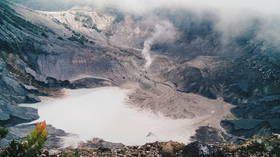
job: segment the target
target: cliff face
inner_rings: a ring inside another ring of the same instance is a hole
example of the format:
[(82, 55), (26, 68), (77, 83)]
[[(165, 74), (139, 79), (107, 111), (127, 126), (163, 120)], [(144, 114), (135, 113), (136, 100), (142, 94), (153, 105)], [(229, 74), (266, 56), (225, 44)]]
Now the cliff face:
[[(7, 1), (1, 1), (0, 6), (1, 12), (1, 35), (0, 39), (1, 59), (1, 89), (1, 103), (3, 107), (3, 115), (1, 120), (5, 121), (11, 119), (9, 109), (5, 108), (10, 103), (14, 108), (18, 108), (16, 104), (21, 103), (38, 102), (36, 95), (45, 95), (56, 88), (65, 87), (70, 83), (56, 80), (71, 80), (78, 83), (72, 85), (71, 88), (77, 88), (76, 86), (86, 87), (96, 83), (101, 85), (106, 82), (113, 85), (112, 77), (115, 82), (121, 82), (128, 72), (129, 68), (125, 68), (123, 64), (124, 60), (128, 58), (141, 62), (141, 58), (133, 53), (136, 51), (127, 52), (125, 49), (115, 48), (105, 43), (105, 45), (97, 44), (85, 37), (80, 33), (73, 30), (67, 29), (58, 21), (42, 13), (37, 13), (22, 7), (12, 4)], [(15, 113), (13, 116), (25, 118), (29, 121), (39, 118), (34, 110), (21, 107), (16, 111), (21, 113)], [(129, 66), (132, 70), (135, 65), (128, 61), (126, 64), (132, 64)], [(25, 113), (28, 114), (32, 111), (32, 114), (24, 117)], [(91, 76), (91, 78), (84, 79), (87, 76)], [(31, 19), (25, 19), (25, 15)], [(93, 75), (96, 75), (96, 79)]]
[[(265, 21), (259, 19), (252, 23), (244, 32), (229, 39), (225, 43), (223, 31), (217, 30), (217, 15), (210, 13), (198, 15), (190, 11), (161, 9), (144, 16), (125, 13), (115, 9), (97, 10), (76, 8), (68, 11), (54, 12), (35, 11), (4, 0), (0, 1), (0, 75), (0, 107), (0, 123), (5, 126), (13, 126), (20, 123), (29, 122), (38, 118), (37, 111), (31, 108), (19, 107), (18, 103), (32, 103), (40, 101), (37, 96), (57, 94), (60, 88), (86, 88), (111, 85), (121, 86), (127, 84), (137, 84), (137, 91), (130, 96), (130, 100), (145, 109), (151, 109), (173, 118), (196, 118), (202, 116), (210, 116), (203, 125), (211, 124), (211, 126), (198, 129), (195, 139), (205, 139), (201, 134), (210, 134), (215, 132), (215, 140), (211, 139), (203, 142), (214, 142), (236, 141), (235, 136), (250, 137), (254, 135), (269, 135), (280, 130), (279, 104), (280, 84), (279, 49), (267, 40), (259, 37), (260, 25), (264, 25)], [(145, 64), (149, 56), (152, 61), (149, 67)], [(227, 130), (229, 135), (223, 134), (221, 126)], [(230, 114), (229, 111), (231, 107), (228, 103), (235, 105)], [(222, 114), (213, 114), (212, 110), (216, 113)]]
[[(22, 39), (28, 31), (21, 30), (22, 27), (28, 27), (33, 25), (22, 19), (18, 17), (14, 10), (10, 7), (6, 1), (0, 1), (1, 11), (1, 20), (1, 32), (0, 30), (1, 37), (0, 41), (1, 45), (1, 54), (0, 67), (1, 80), (0, 78), (1, 86), (0, 102), (1, 106), (1, 124), (8, 125), (26, 121), (30, 121), (39, 117), (36, 113), (36, 110), (33, 109), (20, 107), (16, 106), (17, 103), (30, 102), (36, 102), (37, 100), (29, 90), (19, 81), (15, 75), (11, 72), (14, 67), (18, 66), (18, 69), (23, 70), (28, 68), (25, 62), (20, 59), (16, 60), (13, 54), (7, 54), (7, 51), (14, 52), (14, 48), (15, 49), (21, 46), (14, 43), (17, 41), (22, 40)], [(9, 57), (14, 61), (13, 65), (7, 63), (7, 57)], [(34, 30), (36, 31), (37, 26)]]

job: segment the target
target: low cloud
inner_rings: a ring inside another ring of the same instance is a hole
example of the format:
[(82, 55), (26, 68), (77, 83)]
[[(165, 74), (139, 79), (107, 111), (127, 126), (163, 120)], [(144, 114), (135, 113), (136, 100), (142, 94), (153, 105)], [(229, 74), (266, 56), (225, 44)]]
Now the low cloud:
[[(153, 14), (146, 14), (150, 11), (160, 8), (164, 8), (176, 10), (177, 8), (189, 10), (200, 16), (206, 16), (202, 14), (205, 10), (210, 11), (215, 15), (217, 20), (214, 26), (217, 31), (221, 32), (222, 36), (222, 42), (226, 43), (231, 42), (231, 39), (243, 34), (254, 27), (257, 29), (256, 36), (257, 39), (264, 40), (278, 48), (280, 43), (279, 33), (280, 35), (280, 8), (279, 10), (280, 0), (206, 0), (58, 0), (13, 0), (16, 1), (20, 1), (24, 4), (30, 7), (45, 8), (46, 10), (65, 9), (77, 6), (83, 6), (103, 8), (110, 7), (116, 8), (142, 16), (148, 19), (147, 16), (151, 16)], [(156, 37), (160, 33), (155, 30), (153, 33), (152, 37), (148, 38), (145, 43), (146, 50), (150, 49), (151, 43), (155, 43)], [(149, 22), (159, 28), (162, 26), (161, 20), (153, 20)], [(162, 34), (171, 33), (165, 30), (164, 30)], [(163, 36), (159, 36), (161, 40), (166, 39)], [(170, 36), (174, 37), (176, 36), (172, 35)]]
[(181, 6), (179, 7), (200, 8), (211, 8), (231, 10), (234, 9), (239, 9), (254, 10), (259, 11), (265, 13), (280, 14), (280, 10), (279, 8), (280, 4), (280, 0), (58, 0), (13, 0), (16, 1), (21, 1), (22, 3), (29, 4), (30, 6), (34, 5), (39, 6), (42, 4), (47, 5), (52, 3), (56, 5), (56, 7), (60, 5), (72, 6), (79, 5), (90, 5), (100, 7), (104, 7), (113, 6), (129, 11), (139, 12), (143, 12), (157, 8), (162, 7), (176, 7)]

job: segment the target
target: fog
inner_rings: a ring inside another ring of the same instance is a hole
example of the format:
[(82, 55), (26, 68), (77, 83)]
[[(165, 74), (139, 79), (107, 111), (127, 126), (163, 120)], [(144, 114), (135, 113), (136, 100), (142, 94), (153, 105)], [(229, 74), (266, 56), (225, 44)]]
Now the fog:
[(58, 0), (60, 1), (54, 0), (13, 0), (16, 1), (20, 1), (31, 6), (49, 5), (50, 7), (53, 3), (53, 6), (67, 6), (84, 5), (88, 5), (102, 7), (113, 6), (127, 10), (131, 11), (140, 12), (147, 11), (155, 8), (162, 7), (179, 7), (177, 6), (184, 7), (201, 8), (205, 8), (228, 9), (239, 9), (254, 10), (259, 11), (265, 13), (279, 14), (280, 12), (279, 8), (280, 4), (280, 1), (276, 0), (218, 0)]
[(67, 3), (93, 4), (99, 6), (107, 6), (109, 5), (116, 6), (125, 10), (141, 12), (150, 10), (155, 8), (162, 7), (179, 7), (177, 6), (183, 7), (206, 8), (213, 7), (211, 8), (222, 9), (245, 9), (254, 10), (266, 13), (280, 13), (279, 6), (280, 6), (280, 2), (276, 0), (225, 0), (170, 0), (85, 0), (82, 2), (79, 0), (65, 0), (66, 4)]
[[(253, 27), (257, 26), (256, 40), (264, 40), (268, 42), (270, 46), (274, 46), (279, 48), (280, 42), (278, 35), (280, 32), (280, 8), (279, 10), (280, 0), (206, 0), (59, 0), (61, 1), (53, 0), (12, 0), (18, 2), (19, 2), (29, 7), (34, 9), (54, 11), (55, 10), (66, 10), (75, 7), (89, 7), (103, 9), (108, 7), (120, 9), (125, 12), (141, 15), (145, 18), (149, 19), (148, 15), (154, 16), (151, 12), (159, 8), (163, 8), (176, 10), (181, 9), (191, 11), (200, 16), (204, 16), (211, 12), (216, 16), (215, 27), (216, 31), (221, 32), (223, 38), (222, 42), (227, 43), (231, 42), (231, 39), (243, 34), (245, 32), (250, 31)], [(153, 58), (144, 51), (149, 51), (151, 45), (155, 42), (152, 34), (143, 45), (143, 52), (150, 63)], [(157, 26), (162, 26), (161, 22), (166, 19), (159, 19), (157, 20), (152, 20), (150, 25)], [(258, 19), (259, 23), (255, 24)], [(170, 33), (169, 31), (164, 33)], [(157, 33), (156, 31), (152, 33)]]
[(64, 90), (65, 94), (63, 97), (51, 98), (42, 97), (42, 102), (35, 104), (23, 104), (20, 106), (32, 106), (38, 109), (38, 113), (41, 118), (36, 121), (41, 121), (46, 120), (48, 124), (50, 124), (59, 129), (62, 129), (69, 133), (76, 134), (65, 138), (65, 146), (76, 146), (78, 142), (82, 141), (90, 140), (93, 138), (100, 138), (112, 142), (120, 142), (127, 145), (141, 145), (148, 142), (173, 140), (186, 143), (195, 132), (198, 126), (195, 125), (198, 119), (183, 119), (175, 120), (147, 111), (143, 111), (136, 108), (127, 102), (128, 99), (127, 94), (133, 90), (122, 89), (117, 87), (103, 87), (103, 88), (72, 90)]

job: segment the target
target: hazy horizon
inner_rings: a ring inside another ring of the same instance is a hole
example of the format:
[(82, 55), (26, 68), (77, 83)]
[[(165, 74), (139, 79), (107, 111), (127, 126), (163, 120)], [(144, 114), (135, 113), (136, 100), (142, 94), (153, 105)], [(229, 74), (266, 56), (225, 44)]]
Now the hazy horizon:
[(279, 5), (280, 7), (280, 1), (274, 0), (268, 0), (264, 1), (260, 0), (229, 0), (225, 1), (221, 0), (213, 0), (209, 1), (201, 0), (172, 0), (174, 1), (166, 0), (104, 0), (62, 0), (58, 1), (54, 0), (14, 0), (12, 1), (20, 2), (28, 6), (28, 7), (40, 9), (41, 8), (54, 10), (59, 8), (64, 9), (70, 8), (76, 6), (83, 6), (106, 7), (114, 7), (128, 11), (138, 12), (139, 13), (151, 10), (157, 8), (165, 7), (169, 8), (184, 7), (191, 9), (215, 9), (230, 10), (243, 9), (247, 11), (254, 11), (271, 14), (280, 14)]

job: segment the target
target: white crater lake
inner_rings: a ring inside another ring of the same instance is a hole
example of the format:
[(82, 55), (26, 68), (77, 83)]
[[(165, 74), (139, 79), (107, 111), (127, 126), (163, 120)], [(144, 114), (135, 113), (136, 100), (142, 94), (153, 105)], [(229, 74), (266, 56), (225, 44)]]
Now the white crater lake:
[(73, 142), (89, 140), (93, 138), (100, 138), (107, 141), (112, 142), (122, 143), (126, 145), (141, 145), (148, 142), (161, 141), (167, 141), (172, 140), (187, 143), (194, 132), (195, 128), (192, 127), (193, 120), (184, 119), (174, 120), (152, 112), (139, 110), (128, 103), (128, 95), (131, 90), (119, 88), (120, 87), (101, 87), (103, 88), (71, 90), (63, 90), (65, 94), (61, 97), (42, 97), (42, 102), (34, 104), (23, 104), (20, 106), (31, 106), (37, 108), (40, 118), (36, 121), (41, 121), (46, 120), (48, 124), (50, 124), (69, 133), (76, 134), (76, 138), (67, 138), (66, 137), (68, 145), (70, 140)]

